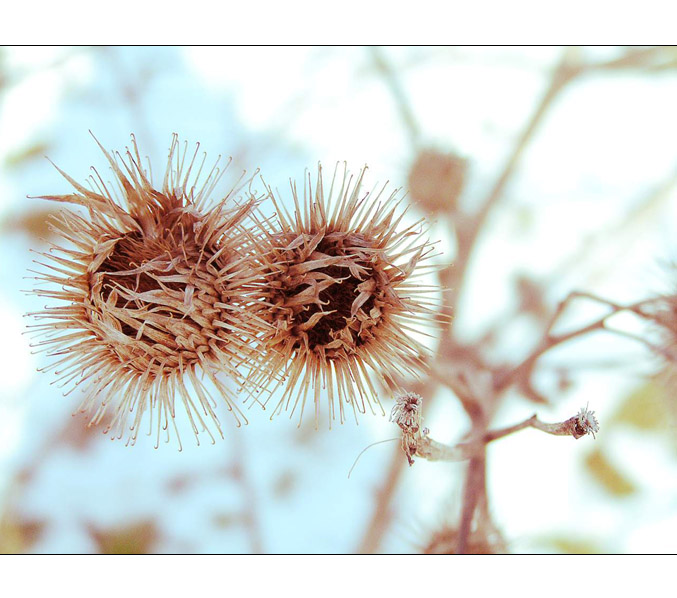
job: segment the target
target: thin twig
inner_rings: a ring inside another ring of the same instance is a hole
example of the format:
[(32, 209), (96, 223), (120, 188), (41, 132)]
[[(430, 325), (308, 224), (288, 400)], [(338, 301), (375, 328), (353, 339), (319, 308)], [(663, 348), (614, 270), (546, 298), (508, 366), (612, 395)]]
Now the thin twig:
[(507, 551), (505, 541), (500, 531), (493, 521), (489, 508), (487, 492), (486, 491), (486, 475), (485, 478), (485, 486), (484, 491), (480, 497), (477, 508), (477, 525), (476, 534), (480, 534), (485, 538), (488, 545), (492, 546), (493, 554), (505, 554)]
[(393, 452), (386, 476), (381, 486), (376, 493), (376, 502), (373, 514), (366, 531), (357, 550), (357, 554), (373, 554), (378, 552), (382, 538), (388, 528), (392, 518), (391, 503), (396, 491), (406, 461), (402, 459), (399, 450)]
[(486, 431), (478, 437), (471, 440), (453, 445), (446, 445), (435, 440), (427, 434), (418, 433), (415, 438), (414, 455), (429, 461), (440, 461), (455, 462), (474, 459), (482, 454), (487, 444), (527, 428), (533, 428), (552, 435), (561, 436), (571, 436), (578, 439), (588, 434), (595, 434), (599, 427), (593, 412), (585, 408), (581, 409), (578, 414), (562, 422), (552, 423), (542, 422), (535, 414), (523, 421), (507, 427)]
[(643, 238), (641, 231), (643, 226), (648, 233), (655, 224), (661, 211), (670, 201), (673, 196), (673, 191), (677, 185), (677, 168), (673, 168), (672, 172), (662, 181), (657, 185), (640, 201), (623, 214), (617, 221), (611, 221), (606, 228), (593, 232), (582, 238), (576, 250), (569, 254), (558, 264), (552, 268), (544, 284), (551, 284), (555, 281), (560, 280), (570, 272), (576, 270), (580, 277), (581, 264), (588, 262), (587, 257), (610, 238), (621, 239), (625, 237), (628, 242), (619, 242), (619, 251), (607, 257), (604, 263), (600, 263), (596, 271), (588, 269), (587, 278), (593, 280), (598, 280), (601, 275), (615, 265), (624, 264), (623, 254), (634, 251), (633, 240)]
[[(608, 328), (606, 324), (607, 320), (621, 311), (629, 311), (642, 317), (646, 317), (643, 308), (656, 302), (665, 301), (664, 297), (656, 297), (639, 301), (628, 305), (622, 305), (589, 293), (576, 291), (569, 294), (558, 306), (547, 325), (545, 333), (541, 341), (531, 354), (518, 365), (496, 381), (496, 388), (499, 393), (521, 380), (525, 387), (529, 386), (528, 382), (536, 362), (546, 352), (575, 338), (597, 331), (606, 331), (610, 333), (619, 333), (618, 330)], [(564, 334), (553, 335), (552, 331), (563, 313), (572, 301), (581, 298), (586, 298), (603, 304), (609, 307), (611, 311), (587, 325)]]
[(233, 478), (240, 485), (244, 498), (244, 510), (242, 516), (243, 521), (249, 533), (251, 552), (253, 554), (264, 554), (264, 545), (262, 532), (258, 509), (258, 499), (256, 491), (249, 475), (245, 459), (246, 451), (245, 441), (243, 435), (235, 434), (231, 434), (233, 453), (233, 460), (231, 468)]
[[(360, 543), (357, 549), (358, 554), (372, 554), (378, 552), (382, 539), (388, 528), (392, 518), (391, 504), (395, 496), (398, 484), (404, 470), (406, 461), (401, 458), (400, 449), (393, 451), (391, 460), (386, 475), (377, 491), (373, 514)], [(429, 378), (424, 382), (420, 383), (416, 391), (422, 395), (434, 397), (438, 385), (436, 380)], [(427, 401), (424, 405), (424, 409), (429, 409), (435, 399)]]
[(368, 48), (374, 64), (379, 72), (382, 76), (395, 102), (396, 107), (405, 126), (409, 139), (410, 144), (415, 148), (419, 147), (421, 134), (412, 107), (403, 87), (400, 82), (396, 72), (389, 63), (381, 48), (376, 46), (372, 46)]
[[(462, 361), (465, 354), (455, 355), (461, 345), (453, 339), (453, 321), (448, 329), (441, 329), (442, 341), (435, 362), (433, 377), (450, 387), (459, 397), (473, 422), (471, 436), (480, 439), (452, 447), (442, 445), (421, 432), (414, 454), (422, 458), (452, 460), (469, 459), (478, 465), (469, 467), (462, 513), (462, 533), (458, 548), (465, 550), (477, 505), (481, 503), (484, 514), (488, 514), (488, 503), (482, 493), (485, 466), (477, 451), (483, 452), (487, 443), (523, 429), (530, 427), (552, 434), (566, 431), (575, 437), (574, 418), (558, 424), (541, 423), (535, 416), (508, 428), (490, 431), (483, 428), (495, 401), (491, 396), (488, 404), (484, 404), (472, 389), (468, 390), (444, 368), (446, 363), (452, 363), (457, 356)], [(563, 88), (579, 75), (589, 70), (600, 69), (603, 65), (583, 65), (572, 58), (575, 50), (567, 48), (542, 97), (515, 143), (500, 173), (478, 211), (464, 222), (459, 219), (454, 220), (458, 249), (454, 264), (439, 271), (440, 281), (445, 288), (452, 289), (448, 303), (454, 307), (457, 322), (459, 298), (467, 286), (466, 281), (478, 239), (492, 210), (501, 198), (511, 179), (524, 152)], [(385, 481), (377, 494), (376, 509), (360, 548), (360, 552), (375, 552), (390, 520), (390, 505), (405, 463), (398, 451), (390, 465)], [(612, 313), (582, 329), (558, 336), (551, 336), (552, 329), (566, 306), (561, 304), (549, 325), (543, 340), (532, 355), (501, 378), (494, 387), (496, 398), (520, 376), (528, 376), (538, 357), (554, 346), (590, 331), (604, 328), (605, 321)], [(379, 49), (374, 49), (372, 55), (393, 97), (413, 145), (417, 146), (420, 135), (411, 107), (397, 79)], [(607, 69), (639, 65), (651, 59), (656, 50), (641, 50), (604, 65)], [(411, 459), (411, 448), (407, 447), (407, 456)]]
[(454, 274), (456, 278), (456, 292), (454, 297), (453, 305), (458, 305), (458, 300), (465, 286), (465, 281), (471, 260), (472, 255), (477, 244), (477, 240), (490, 212), (502, 195), (517, 166), (522, 155), (555, 99), (564, 87), (581, 72), (581, 67), (573, 66), (571, 59), (571, 49), (566, 49), (562, 58), (554, 71), (548, 87), (516, 142), (501, 172), (476, 216), (467, 224), (465, 229), (457, 230), (458, 242), (458, 257), (454, 266)]
[(652, 60), (665, 54), (665, 48), (660, 47), (654, 47), (634, 49), (629, 50), (619, 58), (604, 62), (586, 64), (585, 71), (626, 69), (629, 68), (650, 69), (661, 65), (656, 65), (652, 64)]
[[(440, 280), (453, 290), (451, 294), (451, 305), (458, 309), (459, 299), (466, 286), (467, 275), (481, 230), (483, 229), (489, 214), (502, 195), (524, 151), (554, 100), (567, 83), (574, 78), (578, 71), (570, 65), (570, 51), (567, 50), (556, 68), (546, 91), (519, 137), (504, 167), (477, 214), (466, 223), (460, 223), (456, 230), (458, 249), (456, 263), (440, 272)], [(472, 459), (467, 473), (459, 535), (458, 552), (465, 552), (473, 518), (481, 490), (484, 486), (485, 460), (479, 457)], [(476, 434), (485, 424), (487, 417), (479, 400), (470, 400), (466, 396), (463, 405), (473, 421), (473, 430)], [(453, 337), (453, 320), (449, 326), (449, 334)]]

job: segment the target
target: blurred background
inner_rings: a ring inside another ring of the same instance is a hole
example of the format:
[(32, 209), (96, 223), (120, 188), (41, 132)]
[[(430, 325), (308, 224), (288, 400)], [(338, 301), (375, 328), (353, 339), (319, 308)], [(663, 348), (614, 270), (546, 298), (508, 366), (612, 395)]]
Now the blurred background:
[[(71, 188), (44, 156), (80, 182), (95, 165), (105, 180), (109, 170), (89, 131), (109, 150), (129, 147), (132, 132), (160, 182), (172, 133), (205, 150), (210, 158), (233, 156), (232, 176), (257, 169), (286, 197), (290, 178), (300, 180), (306, 168), (346, 161), (353, 172), (368, 163), (367, 189), (380, 182), (407, 192), (413, 215), (431, 218), (431, 238), (440, 240), (439, 266), (453, 270), (459, 246), (457, 223), (490, 204), (464, 276), (452, 286), (455, 341), (466, 348), (454, 365), (462, 369), (473, 349), (491, 364), (516, 364), (537, 345), (544, 322), (571, 290), (583, 290), (624, 303), (675, 290), (677, 191), (677, 48), (450, 47), (342, 48), (0, 47), (0, 331), (0, 553), (317, 553), (438, 551), (440, 534), (453, 534), (461, 501), (464, 464), (417, 461), (410, 469), (396, 441), (370, 448), (347, 479), (357, 454), (370, 443), (398, 436), (395, 426), (379, 415), (316, 430), (310, 417), (300, 426), (284, 414), (270, 421), (267, 412), (247, 411), (251, 425), (238, 429), (224, 416), (225, 440), (197, 447), (186, 433), (183, 451), (141, 437), (135, 448), (112, 440), (74, 413), (83, 398), (53, 386), (54, 375), (35, 372), (48, 361), (30, 350), (23, 314), (43, 308), (44, 300), (26, 295), (37, 252), (47, 251), (52, 240), (46, 221), (56, 206), (27, 196), (68, 193)], [(555, 438), (530, 429), (490, 444), (488, 454), (489, 507), (502, 538), (501, 549), (513, 552), (677, 552), (677, 426), (674, 384), (664, 383), (664, 364), (639, 342), (597, 333), (545, 355), (533, 380), (548, 403), (536, 405), (517, 391), (508, 394), (495, 415), (494, 425), (509, 425), (537, 412), (544, 421), (563, 421), (589, 403), (602, 427), (596, 439)], [(453, 444), (469, 430), (468, 418), (450, 389), (438, 388), (427, 401), (426, 423), (435, 439)], [(570, 306), (562, 330), (598, 318), (601, 306), (582, 301)], [(636, 333), (639, 323), (619, 317), (619, 326)], [(387, 412), (393, 397), (382, 397)]]

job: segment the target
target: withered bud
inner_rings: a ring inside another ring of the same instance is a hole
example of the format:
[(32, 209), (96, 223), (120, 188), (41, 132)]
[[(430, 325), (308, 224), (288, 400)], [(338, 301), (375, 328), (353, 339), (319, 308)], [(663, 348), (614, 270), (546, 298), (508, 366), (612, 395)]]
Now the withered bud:
[(467, 171), (467, 160), (451, 153), (446, 154), (436, 150), (428, 149), (420, 152), (409, 171), (408, 186), (413, 202), (427, 213), (452, 212), (456, 210), (458, 199), (463, 189)]
[(390, 417), (390, 421), (396, 423), (404, 431), (410, 433), (417, 433), (421, 427), (423, 399), (417, 393), (410, 392), (396, 398), (395, 404), (391, 411)]

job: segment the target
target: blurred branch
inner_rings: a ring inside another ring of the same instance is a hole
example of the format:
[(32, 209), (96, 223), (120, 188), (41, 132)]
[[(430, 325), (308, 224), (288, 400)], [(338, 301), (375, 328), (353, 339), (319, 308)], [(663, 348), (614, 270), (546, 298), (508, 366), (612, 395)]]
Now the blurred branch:
[(486, 491), (486, 445), (494, 441), (527, 428), (533, 428), (549, 434), (561, 436), (573, 436), (576, 440), (588, 434), (594, 435), (599, 429), (594, 413), (583, 408), (578, 414), (562, 422), (551, 424), (540, 421), (536, 415), (509, 427), (486, 431), (475, 439), (450, 446), (435, 441), (428, 434), (428, 429), (420, 429), (420, 421), (400, 419), (395, 420), (402, 430), (403, 438), (402, 446), (410, 466), (413, 462), (412, 455), (432, 461), (456, 461), (469, 460), (464, 489), (461, 517), (458, 535), (457, 554), (462, 554), (467, 551), (468, 541), (472, 532), (472, 525), (478, 505), (483, 505), (481, 516), (485, 527), (491, 525), (488, 510)]
[(389, 63), (382, 49), (377, 46), (369, 46), (367, 49), (376, 68), (377, 72), (381, 75), (395, 102), (395, 106), (399, 113), (403, 122), (411, 144), (416, 149), (420, 144), (421, 132), (416, 120), (413, 109), (396, 72)]
[(457, 231), (458, 243), (458, 257), (453, 270), (455, 295), (451, 304), (458, 307), (458, 300), (464, 288), (472, 255), (476, 247), (478, 238), (490, 212), (501, 197), (517, 166), (522, 155), (556, 98), (564, 87), (581, 72), (581, 67), (574, 64), (572, 57), (573, 49), (567, 48), (553, 72), (549, 85), (518, 138), (502, 170), (476, 215), (466, 222), (461, 223)]
[(422, 433), (415, 438), (416, 445), (413, 454), (418, 457), (431, 461), (439, 461), (456, 462), (483, 458), (485, 448), (487, 444), (528, 428), (532, 428), (551, 435), (560, 436), (571, 436), (578, 439), (588, 434), (593, 434), (597, 432), (598, 428), (593, 412), (590, 412), (584, 407), (578, 414), (564, 421), (555, 423), (547, 423), (540, 420), (536, 414), (519, 423), (506, 427), (486, 431), (479, 436), (472, 440), (452, 445), (446, 445), (434, 440), (427, 434)]
[(28, 68), (22, 68), (11, 71), (3, 69), (0, 75), (0, 94), (9, 88), (17, 85), (36, 74), (46, 71), (59, 68), (74, 57), (90, 51), (92, 47), (84, 46), (61, 49), (65, 50), (53, 60), (44, 65)]
[(233, 450), (233, 461), (231, 467), (231, 474), (233, 478), (241, 487), (244, 497), (244, 511), (242, 517), (244, 523), (249, 533), (252, 554), (264, 554), (264, 548), (263, 537), (258, 510), (258, 498), (253, 484), (249, 476), (244, 457), (247, 453), (243, 436), (239, 434), (231, 434)]
[(451, 390), (459, 401), (473, 423), (473, 427), (481, 427), (484, 417), (484, 411), (474, 390), (471, 386), (471, 382), (476, 380), (482, 371), (488, 371), (487, 367), (472, 347), (454, 343), (448, 335), (441, 339), (437, 358), (431, 367), (430, 376)]
[[(478, 239), (490, 213), (501, 197), (516, 168), (523, 153), (559, 93), (579, 72), (579, 68), (572, 66), (571, 52), (568, 48), (564, 53), (553, 73), (549, 85), (518, 138), (502, 170), (476, 215), (465, 221), (458, 221), (456, 228), (458, 250), (456, 262), (440, 273), (440, 280), (444, 282), (452, 289), (450, 303), (454, 308), (458, 317), (459, 299), (466, 285), (469, 269)], [(483, 457), (471, 460), (466, 476), (457, 552), (465, 552), (475, 511), (484, 487), (485, 468), (486, 462)], [(475, 408), (484, 411), (478, 400), (461, 402), (473, 421), (473, 430), (476, 434), (487, 419), (487, 415), (474, 413)], [(453, 335), (453, 320), (449, 326), (449, 333)]]
[[(518, 138), (503, 168), (477, 213), (465, 220), (458, 219), (454, 222), (458, 247), (456, 262), (439, 272), (440, 281), (447, 288), (451, 289), (449, 303), (458, 312), (459, 298), (464, 290), (473, 253), (476, 248), (478, 239), (491, 211), (503, 194), (526, 148), (561, 90), (582, 71), (580, 65), (574, 65), (572, 49), (566, 49), (551, 78), (549, 85)], [(467, 471), (458, 546), (460, 552), (465, 551), (475, 511), (484, 487), (485, 465), (484, 457), (473, 457)], [(379, 539), (385, 528), (385, 521), (388, 505), (392, 498), (401, 469), (393, 461), (385, 483), (379, 495), (377, 511), (360, 548), (360, 552), (372, 552), (377, 548)], [(414, 147), (419, 143), (419, 133), (410, 106), (393, 72), (378, 49), (371, 49), (374, 61), (384, 76), (399, 109)], [(473, 431), (476, 435), (486, 424), (488, 414), (473, 392), (466, 393), (464, 385), (459, 384), (458, 377), (448, 376), (443, 368), (436, 368), (436, 377), (454, 390), (473, 422)], [(442, 338), (436, 362), (449, 361), (458, 343), (453, 340), (453, 320), (442, 329)], [(403, 444), (411, 464), (411, 455), (405, 438)]]
[[(391, 504), (395, 496), (399, 481), (405, 468), (404, 466), (406, 461), (401, 458), (400, 450), (396, 449), (393, 453), (387, 472), (380, 486), (375, 493), (375, 504), (372, 517), (367, 526), (362, 539), (357, 549), (357, 554), (372, 554), (378, 552), (382, 539), (392, 520), (392, 514)], [(434, 397), (438, 382), (431, 377), (425, 381), (416, 384), (416, 392), (424, 396)], [(428, 410), (434, 401), (430, 400), (424, 404), (424, 409)]]
[(508, 552), (505, 542), (501, 533), (493, 521), (490, 513), (486, 488), (486, 479), (485, 482), (485, 490), (480, 497), (477, 508), (477, 532), (483, 536), (494, 549), (493, 554), (504, 554)]
[[(517, 366), (502, 376), (497, 376), (495, 387), (499, 393), (505, 390), (512, 384), (517, 384), (522, 388), (531, 388), (530, 379), (536, 363), (541, 356), (548, 351), (573, 339), (597, 331), (606, 331), (612, 333), (619, 333), (619, 330), (607, 328), (607, 320), (622, 311), (629, 311), (641, 317), (647, 317), (642, 308), (648, 305), (665, 300), (664, 296), (647, 299), (632, 304), (624, 305), (584, 292), (572, 292), (561, 302), (551, 318), (540, 344)], [(575, 300), (585, 298), (605, 305), (610, 308), (609, 312), (589, 324), (560, 335), (553, 335), (552, 330), (568, 306)], [(633, 339), (638, 340), (634, 335), (630, 335)], [(630, 336), (626, 333), (620, 332), (625, 336)]]
[(586, 64), (585, 71), (606, 70), (615, 70), (635, 68), (651, 70), (674, 66), (677, 64), (677, 54), (674, 47), (659, 47), (636, 48), (630, 49), (623, 55), (619, 58), (604, 62)]
[(480, 455), (471, 458), (466, 475), (458, 540), (456, 551), (457, 554), (466, 554), (468, 542), (472, 529), (472, 524), (476, 509), (481, 499), (486, 497), (486, 457), (485, 452), (483, 449)]
[(609, 266), (624, 263), (620, 256), (632, 249), (634, 240), (638, 238), (637, 232), (642, 226), (647, 227), (655, 222), (661, 213), (661, 209), (668, 203), (677, 185), (677, 167), (666, 178), (652, 189), (616, 222), (611, 222), (609, 227), (604, 230), (590, 234), (581, 241), (577, 250), (570, 254), (558, 265), (554, 267), (549, 278), (550, 283), (560, 279), (569, 271), (575, 269), (580, 270), (581, 266), (586, 260), (586, 256), (595, 252), (606, 241), (610, 238), (620, 238), (623, 234), (627, 236), (628, 242), (618, 243), (619, 251), (612, 257), (608, 257), (598, 271), (588, 275), (589, 279), (598, 280), (601, 275), (609, 270)]
[(376, 503), (371, 520), (367, 526), (366, 531), (357, 550), (357, 554), (373, 554), (378, 552), (382, 538), (391, 523), (393, 513), (390, 505), (394, 497), (401, 475), (404, 470), (405, 461), (401, 457), (398, 449), (392, 453), (392, 457), (385, 477), (375, 495)]

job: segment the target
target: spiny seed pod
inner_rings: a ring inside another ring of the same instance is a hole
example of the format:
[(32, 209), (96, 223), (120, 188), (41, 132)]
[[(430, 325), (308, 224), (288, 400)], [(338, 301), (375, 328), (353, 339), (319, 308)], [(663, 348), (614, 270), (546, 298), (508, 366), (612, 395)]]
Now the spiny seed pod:
[(300, 405), (300, 418), (307, 401), (314, 401), (316, 424), (320, 413), (321, 391), (326, 388), (329, 405), (329, 426), (336, 417), (337, 401), (340, 421), (344, 421), (346, 403), (357, 414), (377, 405), (383, 413), (373, 378), (387, 388), (390, 396), (401, 393), (399, 381), (412, 376), (417, 377), (426, 370), (427, 349), (411, 336), (433, 321), (434, 314), (424, 297), (439, 290), (434, 286), (425, 286), (417, 279), (422, 270), (419, 263), (430, 257), (432, 246), (422, 235), (421, 220), (409, 226), (401, 226), (404, 215), (396, 192), (382, 200), (385, 187), (375, 194), (360, 192), (366, 168), (354, 180), (345, 169), (341, 178), (335, 170), (328, 194), (324, 191), (322, 171), (320, 166), (314, 191), (308, 174), (301, 200), (292, 182), (293, 215), (286, 210), (281, 200), (268, 190), (277, 211), (277, 220), (261, 221), (259, 234), (260, 258), (265, 277), (262, 299), (269, 307), (266, 316), (272, 327), (261, 336), (261, 349), (266, 353), (266, 368), (250, 379), (258, 387), (273, 379), (286, 386), (273, 415), (291, 407), (291, 415)]
[(223, 436), (216, 410), (217, 402), (207, 388), (211, 386), (235, 415), (238, 426), (244, 418), (234, 404), (230, 389), (217, 375), (221, 371), (234, 380), (241, 379), (238, 366), (256, 358), (250, 342), (265, 324), (255, 317), (249, 281), (258, 278), (244, 250), (249, 235), (240, 225), (256, 201), (251, 194), (241, 204), (233, 198), (248, 182), (242, 177), (225, 198), (210, 207), (209, 197), (224, 172), (219, 166), (220, 158), (200, 185), (206, 155), (198, 160), (198, 146), (190, 159), (174, 134), (161, 192), (153, 188), (151, 177), (145, 171), (133, 136), (133, 151), (112, 156), (101, 147), (115, 175), (119, 189), (113, 194), (95, 169), (90, 190), (59, 170), (77, 191), (71, 194), (43, 196), (49, 200), (81, 205), (88, 211), (86, 216), (64, 210), (54, 224), (60, 235), (72, 245), (69, 249), (55, 246), (43, 255), (51, 261), (37, 279), (50, 284), (50, 288), (33, 290), (34, 294), (66, 302), (30, 315), (40, 322), (31, 328), (44, 339), (34, 344), (58, 359), (46, 369), (54, 369), (63, 385), (91, 384), (81, 410), (92, 412), (90, 426), (105, 420), (117, 438), (129, 431), (129, 442), (134, 445), (145, 413), (150, 411), (149, 434), (154, 430), (158, 441), (163, 430), (169, 439), (169, 423), (178, 431), (175, 419), (177, 402), (182, 403), (196, 437), (204, 429), (214, 442), (210, 424)]

